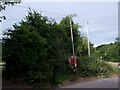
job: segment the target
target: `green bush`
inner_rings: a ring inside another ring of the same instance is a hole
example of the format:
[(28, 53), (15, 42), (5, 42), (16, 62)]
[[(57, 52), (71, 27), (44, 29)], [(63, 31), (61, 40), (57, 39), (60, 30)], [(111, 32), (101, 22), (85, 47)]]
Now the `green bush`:
[[(29, 71), (27, 74), (26, 82), (34, 87), (50, 87), (50, 79), (49, 81), (50, 77), (47, 77), (46, 74), (42, 74), (41, 72), (37, 72)], [(39, 84), (38, 85), (38, 83), (39, 83)]]
[(118, 62), (119, 58), (118, 60), (118, 49), (119, 45), (118, 47), (118, 42), (114, 42), (116, 43), (105, 44), (101, 45), (97, 47), (96, 46), (96, 50), (95, 54), (97, 54), (100, 58), (101, 56), (104, 61), (114, 62)]
[(54, 85), (58, 86), (59, 85), (63, 83), (64, 81), (68, 79), (68, 76), (65, 74), (56, 73), (54, 79)]
[[(6, 31), (8, 32), (4, 32), (3, 45), (3, 56), (2, 60), (6, 63), (5, 70), (5, 74), (8, 80), (9, 79), (19, 78), (23, 78), (26, 80), (27, 84), (35, 84), (40, 87), (43, 87), (48, 86), (53, 84), (57, 85), (61, 83), (65, 80), (65, 78), (68, 74), (69, 68), (67, 68), (67, 66), (66, 61), (71, 54), (71, 38), (70, 33), (69, 18), (67, 17), (62, 20), (61, 20), (60, 24), (58, 24), (53, 20), (49, 19), (45, 16), (43, 16), (39, 13), (35, 11), (30, 10), (25, 18), (25, 21), (23, 21), (19, 22), (19, 25), (15, 24), (13, 26), (13, 30), (10, 29)], [(75, 45), (75, 49), (77, 48), (78, 44), (80, 45), (82, 41), (78, 31), (78, 25), (76, 24), (72, 21), (74, 28), (73, 26), (73, 30)]]
[(89, 76), (106, 76), (106, 77), (111, 75), (112, 71), (113, 73), (113, 68), (108, 64), (107, 64), (103, 61), (101, 61), (98, 59), (94, 57), (84, 57), (80, 59), (79, 58), (78, 65), (78, 70), (79, 68), (78, 73), (81, 74), (79, 75), (84, 77)]

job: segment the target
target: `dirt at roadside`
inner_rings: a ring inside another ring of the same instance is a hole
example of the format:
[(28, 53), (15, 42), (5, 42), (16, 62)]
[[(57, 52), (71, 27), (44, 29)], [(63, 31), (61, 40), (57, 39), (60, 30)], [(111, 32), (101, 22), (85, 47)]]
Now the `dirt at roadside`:
[(21, 81), (17, 82), (19, 81), (15, 82), (14, 82), (10, 80), (2, 80), (2, 88), (32, 88), (32, 87), (26, 84), (25, 81)]

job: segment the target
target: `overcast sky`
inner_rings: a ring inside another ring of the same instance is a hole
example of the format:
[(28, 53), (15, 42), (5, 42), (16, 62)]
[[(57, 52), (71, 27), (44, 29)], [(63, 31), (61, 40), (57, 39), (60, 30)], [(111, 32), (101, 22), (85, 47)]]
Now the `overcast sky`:
[(79, 23), (83, 28), (82, 29), (78, 29), (80, 30), (82, 34), (86, 36), (85, 26), (87, 20), (89, 23), (89, 33), (90, 41), (96, 46), (102, 44), (114, 42), (116, 37), (118, 37), (118, 3), (116, 2), (73, 2), (53, 2), (25, 2), (18, 4), (11, 7), (12, 6), (7, 7), (7, 9), (1, 13), (4, 15), (6, 15), (7, 19), (6, 20), (2, 22), (2, 30), (4, 30), (8, 28), (12, 28), (12, 26), (14, 23), (18, 23), (21, 19), (22, 20), (25, 15), (27, 15), (27, 11), (29, 6), (32, 9), (34, 9), (40, 12), (42, 11), (42, 15), (45, 16), (51, 17), (55, 19), (58, 22), (64, 17), (70, 14), (77, 14), (77, 17), (74, 17), (73, 19), (75, 23)]

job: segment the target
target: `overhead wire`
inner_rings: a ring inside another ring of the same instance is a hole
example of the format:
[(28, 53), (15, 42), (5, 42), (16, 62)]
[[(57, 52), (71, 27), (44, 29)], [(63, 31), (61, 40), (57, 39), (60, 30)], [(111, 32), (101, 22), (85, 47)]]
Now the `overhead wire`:
[(22, 20), (22, 19), (10, 18), (6, 19), (4, 20)]
[(15, 5), (15, 6), (28, 9), (29, 8), (33, 10), (40, 11), (40, 12), (44, 12), (56, 14), (64, 16), (67, 16), (65, 15), (60, 13), (49, 11), (36, 9), (29, 7), (31, 6), (26, 7), (21, 5)]
[[(23, 19), (19, 19), (11, 18), (7, 18), (9, 19), (4, 19), (8, 21), (9, 20), (13, 21), (16, 20), (21, 20)], [(63, 19), (58, 17), (54, 19), (60, 20), (58, 19)]]
[[(63, 18), (67, 16), (59, 13), (48, 11), (36, 9), (32, 8), (28, 6), (28, 7), (20, 5), (13, 5), (15, 6), (27, 9), (30, 8), (30, 9), (38, 11), (43, 12), (51, 13), (60, 15), (60, 17), (51, 17), (56, 20), (57, 19), (58, 20)], [(9, 19), (4, 19), (8, 21), (9, 20), (21, 20), (23, 19), (15, 18), (7, 18)]]

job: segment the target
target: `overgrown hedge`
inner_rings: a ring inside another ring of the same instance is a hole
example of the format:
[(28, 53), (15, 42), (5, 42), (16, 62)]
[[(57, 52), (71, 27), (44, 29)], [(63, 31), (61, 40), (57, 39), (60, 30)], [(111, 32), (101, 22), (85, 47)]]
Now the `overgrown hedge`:
[(70, 21), (68, 16), (62, 19), (59, 25), (53, 20), (49, 19), (46, 17), (35, 11), (30, 11), (28, 12), (28, 16), (26, 16), (25, 21), (20, 21), (19, 25), (15, 24), (13, 25), (14, 29), (12, 31), (11, 29), (4, 33), (3, 46), (3, 58), (2, 60), (6, 63), (5, 70), (3, 74), (8, 78), (5, 79), (15, 79), (13, 80), (21, 79), (25, 80), (27, 84), (34, 85), (32, 86), (39, 87), (53, 87), (63, 83), (66, 80), (71, 80), (75, 79), (74, 75), (85, 76), (94, 76), (103, 75), (107, 76), (111, 73), (112, 69), (111, 67), (103, 62), (102, 62), (95, 58), (91, 57), (90, 58), (86, 57), (81, 58), (82, 56), (86, 56), (87, 46), (87, 44), (80, 35), (78, 28), (79, 25), (75, 24), (72, 20), (73, 32), (74, 37), (75, 51), (76, 55), (81, 56), (79, 60), (79, 64), (77, 69), (77, 72), (74, 72), (68, 62), (68, 57), (72, 56), (72, 50), (71, 43), (72, 45), (71, 38), (70, 27), (69, 23)]

